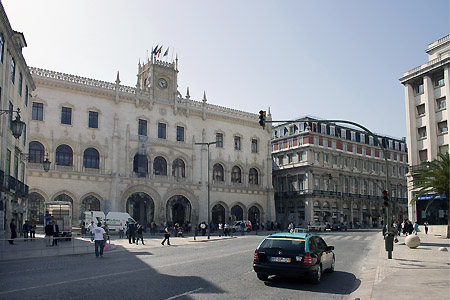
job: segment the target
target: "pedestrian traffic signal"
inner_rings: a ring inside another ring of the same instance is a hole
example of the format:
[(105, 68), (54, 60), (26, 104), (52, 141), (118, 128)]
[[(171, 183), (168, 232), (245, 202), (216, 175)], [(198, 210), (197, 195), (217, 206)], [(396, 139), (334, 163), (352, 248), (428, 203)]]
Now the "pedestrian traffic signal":
[(383, 201), (384, 206), (388, 207), (389, 205), (389, 201), (388, 192), (387, 190), (383, 190), (382, 195), (383, 193), (383, 197), (384, 203)]
[(263, 129), (265, 128), (266, 116), (266, 111), (260, 110), (259, 113), (259, 121), (260, 127), (261, 125)]

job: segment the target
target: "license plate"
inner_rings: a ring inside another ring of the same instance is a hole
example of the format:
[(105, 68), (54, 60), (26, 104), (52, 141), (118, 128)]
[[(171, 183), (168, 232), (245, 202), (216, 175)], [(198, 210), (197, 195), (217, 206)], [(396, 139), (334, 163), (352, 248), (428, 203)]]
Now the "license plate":
[(270, 257), (270, 261), (273, 262), (289, 263), (291, 262), (291, 258), (279, 257)]

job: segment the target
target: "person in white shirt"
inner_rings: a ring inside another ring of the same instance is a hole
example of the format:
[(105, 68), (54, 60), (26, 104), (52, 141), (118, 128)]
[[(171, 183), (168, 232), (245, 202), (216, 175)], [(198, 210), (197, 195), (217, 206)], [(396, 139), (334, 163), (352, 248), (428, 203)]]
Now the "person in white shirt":
[(87, 228), (91, 235), (91, 241), (94, 241), (94, 236), (93, 231), (96, 226), (95, 225), (94, 221), (91, 221), (91, 224), (87, 227), (89, 228)]
[(95, 254), (98, 259), (99, 255), (101, 257), (103, 257), (103, 251), (105, 246), (105, 242), (107, 238), (106, 232), (105, 231), (102, 227), (96, 226), (93, 229), (92, 233), (94, 234), (95, 248)]

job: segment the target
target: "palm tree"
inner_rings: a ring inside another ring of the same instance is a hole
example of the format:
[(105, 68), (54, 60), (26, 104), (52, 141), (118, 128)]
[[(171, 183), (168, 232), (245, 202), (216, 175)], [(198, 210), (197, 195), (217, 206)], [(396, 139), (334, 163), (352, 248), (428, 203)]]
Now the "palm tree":
[[(438, 155), (438, 159), (435, 159), (430, 162), (426, 161), (421, 164), (419, 169), (412, 171), (412, 184), (413, 188), (417, 193), (410, 203), (414, 205), (417, 199), (421, 196), (432, 194), (432, 195), (428, 202), (426, 209), (430, 206), (437, 196), (439, 196), (439, 201), (449, 201), (450, 197), (449, 192), (449, 176), (450, 164), (449, 151), (444, 154), (440, 153)], [(450, 228), (450, 219), (449, 217), (447, 232), (447, 238), (449, 238)], [(444, 195), (446, 195), (446, 199), (444, 199)]]

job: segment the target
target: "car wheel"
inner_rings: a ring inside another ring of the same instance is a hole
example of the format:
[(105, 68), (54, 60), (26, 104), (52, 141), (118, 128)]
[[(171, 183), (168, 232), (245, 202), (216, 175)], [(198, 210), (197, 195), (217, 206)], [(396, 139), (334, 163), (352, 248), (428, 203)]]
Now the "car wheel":
[(334, 272), (335, 268), (335, 258), (333, 255), (333, 259), (330, 267), (328, 271), (331, 273)]
[(322, 268), (320, 264), (316, 272), (313, 274), (312, 281), (315, 284), (319, 284), (321, 280), (322, 274)]
[(257, 273), (257, 278), (262, 281), (266, 281), (268, 279), (268, 275), (267, 274)]

